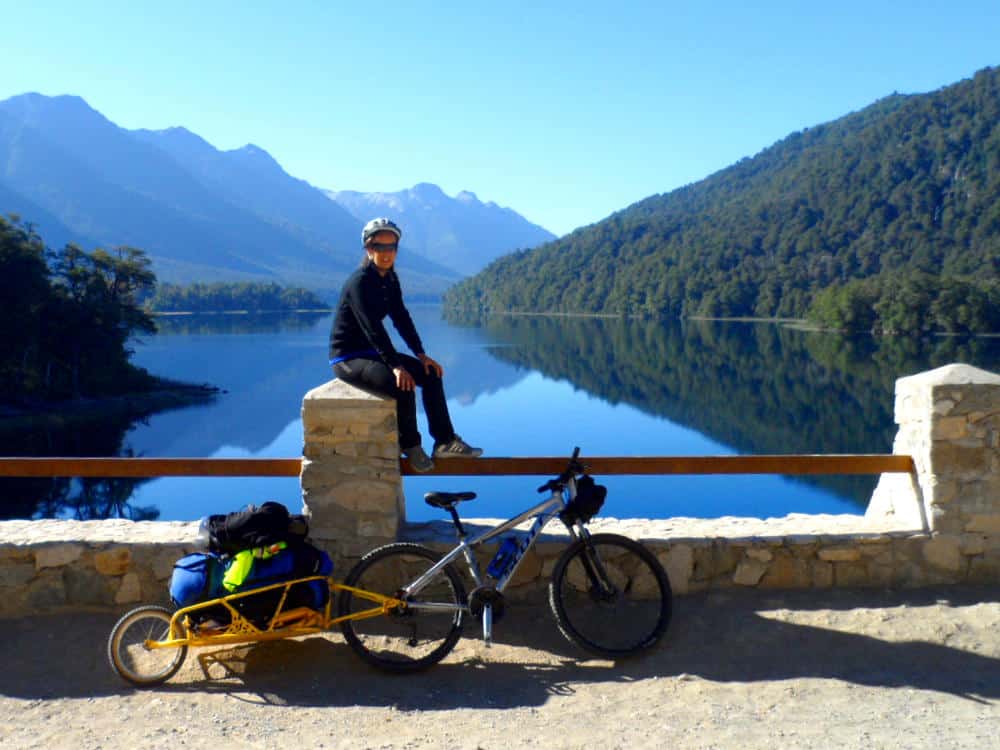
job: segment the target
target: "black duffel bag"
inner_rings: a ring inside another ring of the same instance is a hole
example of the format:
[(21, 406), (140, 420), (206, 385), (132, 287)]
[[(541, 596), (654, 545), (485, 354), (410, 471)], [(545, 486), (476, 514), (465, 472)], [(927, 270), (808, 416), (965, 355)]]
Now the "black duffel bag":
[(303, 515), (290, 514), (285, 505), (272, 501), (268, 501), (259, 506), (250, 505), (244, 510), (226, 514), (218, 514), (205, 517), (201, 523), (202, 534), (207, 537), (209, 550), (218, 554), (233, 555), (243, 550), (273, 545), (279, 542), (294, 544), (304, 542), (308, 534), (308, 523)]

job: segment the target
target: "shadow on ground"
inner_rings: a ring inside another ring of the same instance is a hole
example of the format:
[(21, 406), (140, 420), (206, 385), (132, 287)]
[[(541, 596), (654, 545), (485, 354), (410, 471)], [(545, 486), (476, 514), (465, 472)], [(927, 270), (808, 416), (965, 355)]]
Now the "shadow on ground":
[[(400, 709), (499, 708), (541, 705), (552, 695), (574, 692), (587, 683), (632, 681), (665, 677), (700, 678), (711, 681), (747, 683), (805, 678), (825, 678), (868, 686), (903, 687), (958, 695), (981, 701), (1000, 698), (1000, 658), (996, 638), (1000, 587), (948, 587), (899, 593), (876, 590), (777, 593), (733, 591), (677, 598), (674, 618), (664, 642), (642, 657), (616, 662), (588, 658), (560, 636), (546, 608), (535, 605), (511, 608), (497, 628), (497, 646), (486, 650), (472, 626), (448, 661), (418, 675), (384, 675), (363, 664), (337, 634), (229, 649), (192, 651), (178, 677), (155, 689), (163, 693), (220, 692), (248, 702), (304, 706), (394, 706)], [(72, 613), (0, 621), (0, 695), (29, 699), (90, 697), (132, 693), (108, 667), (105, 642), (117, 615), (104, 613)], [(924, 618), (915, 632), (935, 634), (931, 640), (899, 640), (899, 632), (910, 632), (911, 618)], [(980, 626), (972, 626), (956, 613), (988, 605)], [(208, 665), (208, 678), (199, 665), (199, 652)], [(811, 617), (823, 625), (789, 621)], [(874, 610), (851, 620), (851, 611)]]

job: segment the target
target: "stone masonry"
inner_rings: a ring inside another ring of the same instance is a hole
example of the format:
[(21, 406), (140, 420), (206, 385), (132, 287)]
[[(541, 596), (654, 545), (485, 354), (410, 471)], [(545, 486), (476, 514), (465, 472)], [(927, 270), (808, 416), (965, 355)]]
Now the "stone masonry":
[[(645, 542), (665, 565), (676, 594), (734, 587), (773, 589), (850, 587), (854, 586), (911, 587), (945, 583), (1000, 582), (1000, 376), (963, 365), (952, 365), (896, 381), (896, 453), (912, 455), (916, 466), (913, 475), (883, 475), (866, 515), (792, 515), (775, 519), (594, 519), (591, 529), (625, 534)], [(339, 578), (367, 550), (396, 539), (419, 542), (443, 551), (455, 542), (450, 523), (406, 524), (399, 464), (394, 403), (335, 381), (306, 393), (302, 408), (304, 432), (302, 490), (314, 540), (335, 558)], [(139, 603), (164, 603), (174, 560), (197, 548), (197, 523), (114, 521), (98, 522), (52, 521), (0, 521), (0, 616), (86, 607), (125, 609)], [(512, 598), (539, 597), (568, 538), (554, 524), (524, 559), (507, 594)], [(489, 518), (468, 521), (470, 532), (486, 529)], [(474, 516), (475, 502), (462, 508)], [(493, 550), (482, 550), (483, 562)]]
[(365, 551), (396, 539), (405, 514), (399, 459), (395, 404), (392, 400), (376, 396), (335, 379), (305, 394), (302, 409), (304, 441), (301, 481), (305, 509), (310, 518), (311, 535), (320, 545), (329, 547), (336, 563), (358, 559)]
[(871, 519), (883, 518), (886, 523), (924, 529), (930, 537), (923, 550), (925, 559), (937, 568), (978, 580), (1000, 580), (1000, 375), (962, 364), (955, 364), (896, 380), (895, 418), (899, 428), (893, 447), (895, 453), (912, 455), (915, 466), (914, 476), (884, 475), (877, 487), (866, 515)]
[(167, 586), (175, 560), (197, 548), (198, 523), (110, 521), (0, 521), (0, 615), (11, 616), (36, 612), (95, 607), (124, 609), (143, 603), (168, 603)]

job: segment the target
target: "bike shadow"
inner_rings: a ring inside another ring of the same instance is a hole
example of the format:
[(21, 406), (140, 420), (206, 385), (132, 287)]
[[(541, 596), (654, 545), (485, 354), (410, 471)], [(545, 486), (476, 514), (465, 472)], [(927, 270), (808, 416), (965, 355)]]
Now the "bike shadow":
[[(247, 702), (292, 706), (381, 706), (403, 710), (529, 707), (600, 684), (622, 684), (655, 678), (736, 683), (822, 678), (867, 686), (902, 687), (946, 693), (981, 701), (1000, 698), (1000, 660), (994, 632), (1000, 623), (1000, 588), (993, 586), (894, 592), (875, 590), (808, 592), (726, 592), (678, 597), (670, 629), (660, 645), (638, 658), (615, 661), (590, 657), (562, 638), (545, 606), (512, 606), (497, 627), (495, 647), (487, 648), (471, 622), (457, 648), (443, 663), (416, 675), (387, 675), (362, 663), (337, 633), (223, 649), (193, 649), (179, 675), (155, 690), (164, 694), (223, 693)], [(106, 614), (82, 613), (69, 616), (40, 616), (0, 622), (0, 694), (20, 698), (86, 697), (132, 693), (107, 666), (104, 644), (116, 617)], [(915, 634), (902, 641), (900, 633)]]
[[(343, 644), (310, 640), (289, 646), (284, 661), (304, 674), (313, 664), (336, 676), (319, 702), (323, 705), (387, 705), (403, 710), (530, 707), (544, 704), (551, 696), (570, 694), (598, 683), (626, 683), (655, 678), (740, 683), (818, 678), (876, 687), (901, 687), (951, 694), (982, 702), (1000, 698), (1000, 652), (996, 648), (995, 632), (1000, 616), (1000, 589), (969, 588), (901, 592), (849, 591), (766, 594), (760, 591), (719, 593), (677, 598), (672, 625), (663, 643), (640, 657), (615, 661), (590, 657), (564, 639), (543, 607), (512, 608), (496, 629), (496, 646), (488, 650), (471, 626), (456, 650), (445, 662), (419, 675), (389, 676), (358, 664)], [(253, 652), (242, 677), (243, 686), (300, 705), (315, 705), (318, 696), (311, 690), (282, 681), (269, 662), (277, 653)], [(950, 620), (949, 615), (969, 608), (979, 609), (979, 630), (966, 621)], [(913, 626), (909, 618), (917, 618), (920, 632), (929, 636), (900, 640), (898, 632)]]

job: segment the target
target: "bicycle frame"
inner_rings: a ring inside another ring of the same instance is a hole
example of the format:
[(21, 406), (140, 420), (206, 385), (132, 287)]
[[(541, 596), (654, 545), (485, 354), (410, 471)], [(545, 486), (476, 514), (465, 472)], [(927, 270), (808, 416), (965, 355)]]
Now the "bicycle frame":
[[(459, 541), (455, 547), (413, 582), (403, 588), (402, 592), (406, 607), (416, 610), (438, 610), (471, 612), (468, 603), (461, 607), (452, 604), (412, 601), (408, 598), (416, 595), (445, 567), (462, 555), (477, 588), (486, 583), (473, 549), (510, 531), (531, 518), (535, 519), (523, 541), (518, 541), (513, 559), (494, 587), (498, 592), (502, 592), (513, 577), (528, 550), (532, 547), (547, 524), (559, 515), (576, 493), (575, 478), (570, 476), (563, 491), (552, 491), (550, 497), (510, 519), (469, 540), (460, 525), (456, 524)], [(486, 604), (483, 611), (483, 637), (487, 644), (491, 643), (492, 629), (492, 607)], [(588, 533), (581, 523), (567, 527), (573, 541)]]

